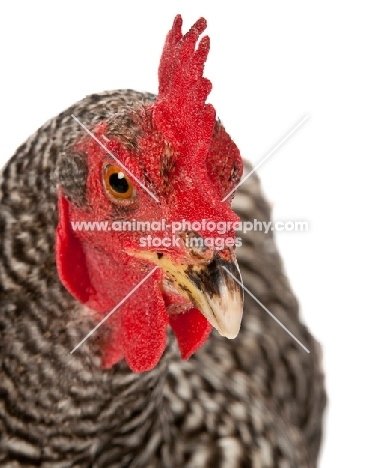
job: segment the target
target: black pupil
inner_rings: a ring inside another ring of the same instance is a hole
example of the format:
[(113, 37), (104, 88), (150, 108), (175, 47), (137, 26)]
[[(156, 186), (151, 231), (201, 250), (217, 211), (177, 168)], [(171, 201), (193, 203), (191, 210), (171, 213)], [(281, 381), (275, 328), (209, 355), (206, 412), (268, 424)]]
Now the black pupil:
[(129, 185), (125, 177), (120, 178), (118, 177), (118, 173), (115, 173), (110, 175), (109, 179), (109, 183), (111, 187), (115, 192), (120, 193), (126, 193), (129, 189)]

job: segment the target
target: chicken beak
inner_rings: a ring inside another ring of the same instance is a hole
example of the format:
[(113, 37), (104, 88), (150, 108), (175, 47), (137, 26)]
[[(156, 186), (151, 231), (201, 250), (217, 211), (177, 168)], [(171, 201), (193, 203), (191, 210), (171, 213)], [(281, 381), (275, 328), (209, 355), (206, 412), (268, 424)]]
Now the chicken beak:
[(170, 285), (182, 295), (189, 299), (195, 306), (206, 318), (210, 323), (221, 335), (231, 339), (235, 338), (239, 332), (243, 311), (243, 292), (239, 283), (233, 279), (233, 275), (241, 284), (241, 276), (235, 256), (233, 254), (231, 260), (226, 260), (216, 253), (213, 257), (210, 263), (203, 265), (190, 265), (176, 264), (169, 258), (165, 256), (157, 262), (167, 275)]

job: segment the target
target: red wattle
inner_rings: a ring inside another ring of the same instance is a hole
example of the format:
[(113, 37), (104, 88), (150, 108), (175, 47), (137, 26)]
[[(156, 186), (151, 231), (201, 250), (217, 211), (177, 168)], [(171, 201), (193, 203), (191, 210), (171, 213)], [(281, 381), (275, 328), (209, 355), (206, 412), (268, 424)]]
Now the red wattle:
[(208, 337), (212, 328), (212, 326), (197, 308), (192, 308), (186, 313), (174, 315), (169, 317), (169, 321), (171, 328), (172, 328), (177, 339), (182, 358), (186, 360), (198, 349), (202, 346)]

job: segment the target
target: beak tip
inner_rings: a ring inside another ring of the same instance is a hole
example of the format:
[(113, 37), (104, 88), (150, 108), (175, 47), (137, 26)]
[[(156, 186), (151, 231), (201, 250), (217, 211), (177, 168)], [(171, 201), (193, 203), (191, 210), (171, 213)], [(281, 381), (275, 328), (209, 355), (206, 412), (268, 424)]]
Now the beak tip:
[(240, 330), (243, 313), (242, 307), (234, 309), (235, 310), (230, 310), (227, 314), (221, 315), (219, 323), (215, 324), (219, 333), (223, 336), (229, 339), (235, 339), (239, 333)]
[[(214, 328), (216, 328), (219, 334), (229, 339), (235, 339), (240, 331), (241, 323), (243, 315), (243, 294), (240, 285), (230, 276), (235, 275), (241, 282), (241, 275), (236, 260), (232, 260), (231, 263), (221, 259), (217, 260), (219, 275), (216, 276), (217, 292), (206, 299), (209, 306), (202, 312), (210, 322)], [(226, 270), (232, 271), (232, 274), (228, 274)], [(222, 265), (226, 267), (223, 270)]]
[(235, 332), (227, 332), (229, 331), (223, 332), (221, 334), (220, 330), (218, 330), (219, 334), (224, 337), (228, 339), (235, 339), (237, 336), (239, 332), (239, 330), (238, 330)]

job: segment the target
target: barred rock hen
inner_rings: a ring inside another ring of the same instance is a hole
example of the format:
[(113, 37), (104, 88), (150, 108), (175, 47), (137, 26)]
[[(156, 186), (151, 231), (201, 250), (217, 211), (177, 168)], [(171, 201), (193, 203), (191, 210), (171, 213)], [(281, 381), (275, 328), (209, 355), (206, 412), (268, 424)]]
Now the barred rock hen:
[[(298, 305), (285, 276), (270, 232), (248, 232), (234, 254), (233, 227), (238, 218), (231, 209), (229, 201), (221, 201), (238, 183), (243, 168), (238, 150), (216, 117), (213, 106), (204, 103), (212, 85), (202, 76), (210, 39), (197, 40), (207, 25), (201, 18), (184, 37), (181, 32), (182, 21), (178, 15), (168, 35), (159, 67), (159, 96), (125, 90), (90, 95), (45, 124), (21, 146), (2, 172), (1, 189), (0, 422), (0, 466), (5, 467), (215, 467), (315, 467), (321, 438), (321, 422), (325, 401), (319, 346), (299, 319)], [(128, 221), (167, 220), (163, 230), (156, 233), (160, 241), (171, 237), (170, 223), (182, 220), (224, 222), (231, 227), (223, 235), (204, 228), (178, 230), (176, 245), (145, 245), (141, 230), (74, 230), (75, 223), (102, 221)], [(270, 211), (255, 175), (239, 188), (233, 207), (243, 220), (270, 220)], [(242, 311), (242, 297), (236, 255), (244, 284), (311, 352), (305, 352), (250, 296), (246, 295), (241, 330), (233, 340), (239, 329)], [(190, 245), (189, 240), (211, 237), (225, 241), (225, 246)], [(101, 322), (93, 334), (82, 341)]]

